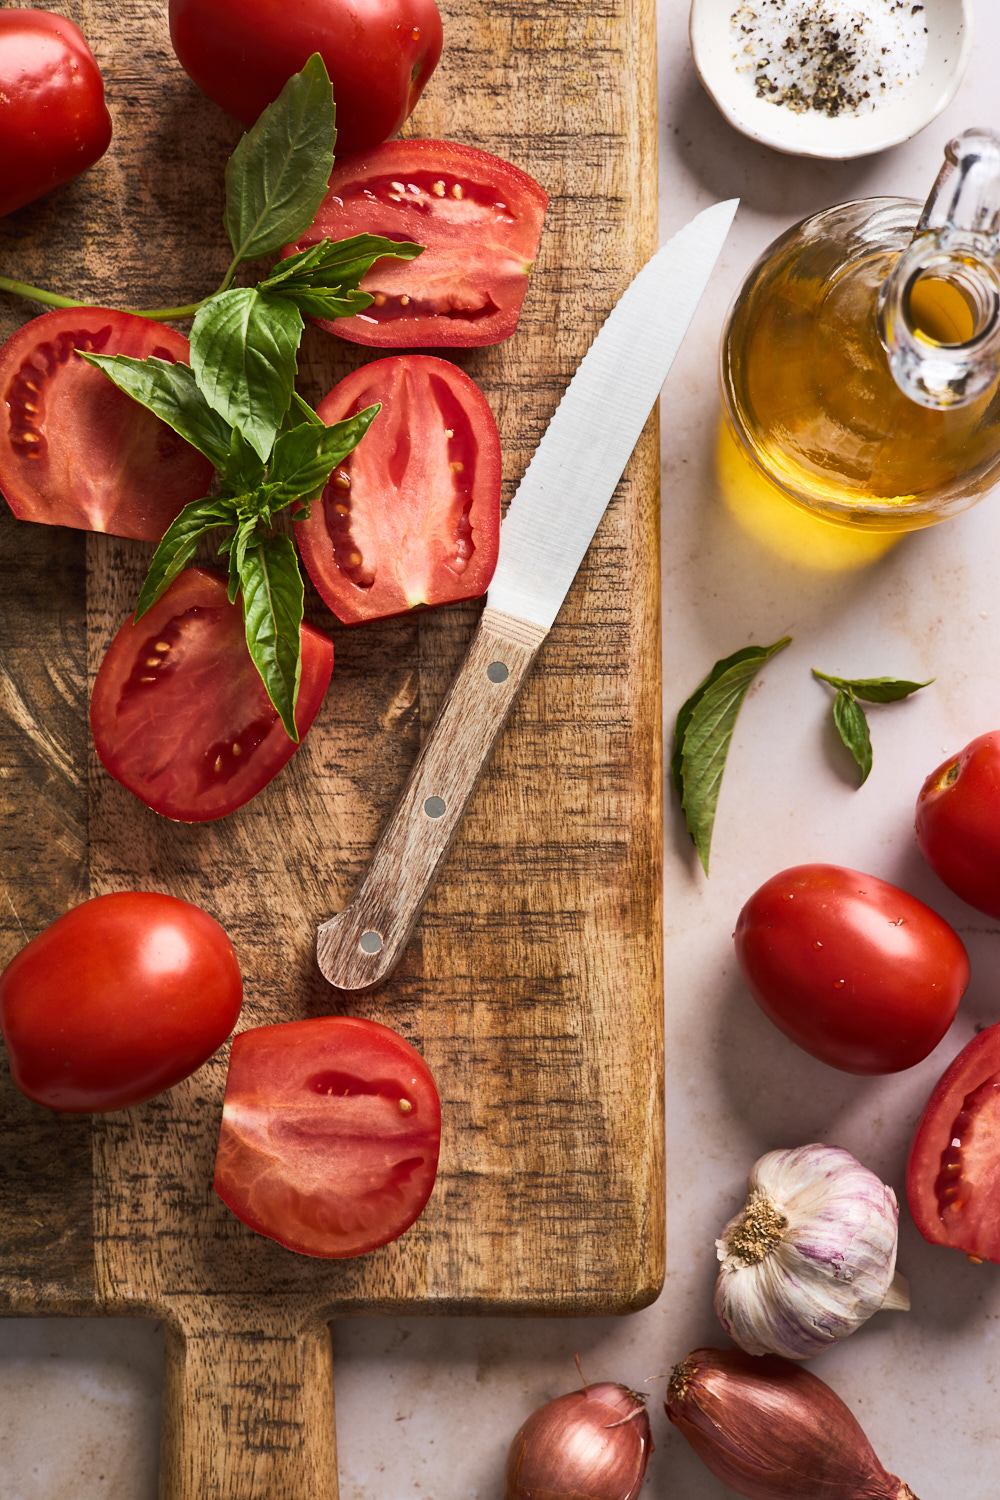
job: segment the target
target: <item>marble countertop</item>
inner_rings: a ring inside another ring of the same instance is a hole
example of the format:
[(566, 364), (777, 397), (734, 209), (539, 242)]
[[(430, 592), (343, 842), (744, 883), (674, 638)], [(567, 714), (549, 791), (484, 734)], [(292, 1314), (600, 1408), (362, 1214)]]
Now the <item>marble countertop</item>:
[[(996, 125), (1000, 10), (981, 2), (971, 66), (954, 103), (916, 139), (881, 156), (836, 164), (783, 157), (732, 132), (703, 93), (688, 58), (686, 0), (660, 0), (660, 217), (663, 238), (714, 199), (742, 196), (736, 228), (672, 373), (662, 405), (664, 714), (668, 736), (677, 708), (714, 660), (747, 643), (792, 635), (793, 645), (763, 670), (741, 713), (720, 800), (709, 880), (700, 873), (672, 801), (666, 825), (667, 1277), (663, 1296), (648, 1310), (620, 1320), (368, 1319), (334, 1325), (341, 1500), (494, 1500), (511, 1435), (534, 1406), (578, 1385), (574, 1354), (590, 1379), (614, 1379), (649, 1390), (655, 1449), (643, 1496), (719, 1500), (729, 1494), (689, 1451), (661, 1412), (666, 1374), (693, 1346), (725, 1342), (712, 1311), (716, 1234), (740, 1203), (748, 1167), (764, 1150), (821, 1139), (845, 1145), (903, 1194), (904, 1158), (915, 1121), (934, 1081), (977, 1028), (1000, 1019), (1000, 929), (948, 894), (921, 860), (912, 835), (913, 804), (924, 777), (947, 754), (1000, 723), (1000, 510), (994, 497), (949, 523), (904, 538), (873, 563), (828, 556), (820, 569), (767, 545), (725, 504), (715, 472), (716, 350), (726, 309), (748, 267), (771, 238), (802, 216), (839, 201), (881, 193), (924, 199), (949, 138), (971, 125)], [(867, 1080), (832, 1071), (793, 1048), (754, 1007), (737, 974), (730, 937), (740, 905), (759, 884), (782, 867), (812, 859), (848, 865), (896, 882), (936, 907), (960, 932), (972, 957), (973, 979), (955, 1025), (930, 1059), (902, 1075)], [(852, 1338), (810, 1364), (857, 1411), (879, 1455), (924, 1500), (995, 1500), (1000, 1462), (1000, 1271), (924, 1244), (903, 1208), (898, 1262), (912, 1283), (910, 1314), (879, 1314)], [(142, 1320), (0, 1320), (0, 1500), (154, 1500), (163, 1331)], [(811, 666), (842, 675), (937, 679), (913, 699), (870, 711), (875, 768), (862, 790), (830, 727), (830, 693), (810, 675)]]

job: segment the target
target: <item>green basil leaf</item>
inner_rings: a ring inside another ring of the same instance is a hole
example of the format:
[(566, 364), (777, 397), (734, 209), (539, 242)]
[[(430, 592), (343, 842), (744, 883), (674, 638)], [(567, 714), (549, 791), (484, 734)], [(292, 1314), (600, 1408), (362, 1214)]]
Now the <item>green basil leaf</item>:
[(849, 689), (840, 688), (837, 693), (833, 707), (833, 717), (841, 739), (850, 751), (861, 770), (860, 786), (864, 784), (872, 768), (872, 750), (869, 729), (864, 712), (854, 699)]
[(239, 428), (234, 428), (230, 448), (222, 474), (222, 479), (226, 488), (236, 499), (257, 489), (266, 480), (266, 464), (251, 446)]
[(210, 297), (195, 317), (190, 334), (192, 369), (206, 400), (234, 427), (238, 427), (261, 460), (266, 461), (290, 403), (296, 371), (296, 358), (303, 327), (302, 315), (290, 301), (262, 294), (253, 288), (239, 288)]
[(134, 619), (138, 620), (158, 599), (191, 560), (202, 537), (219, 526), (230, 524), (234, 518), (231, 502), (221, 498), (208, 498), (186, 504), (168, 528), (155, 551), (135, 609)]
[(126, 355), (104, 356), (80, 351), (83, 358), (106, 374), (118, 388), (149, 409), (212, 462), (220, 471), (224, 468), (231, 441), (231, 428), (224, 416), (207, 401), (198, 386), (191, 368), (183, 363), (172, 363), (153, 357), (138, 359)]
[(823, 673), (816, 669), (812, 669), (814, 676), (842, 690), (851, 692), (855, 698), (874, 703), (886, 703), (901, 700), (916, 691), (931, 684), (936, 679), (930, 679), (924, 682), (916, 682), (885, 677), (870, 679), (845, 679)]
[(237, 262), (271, 254), (294, 240), (310, 226), (325, 195), (334, 160), (336, 116), (331, 83), (321, 56), (314, 52), (300, 73), (291, 77), (280, 94), (242, 138), (226, 165), (226, 205), (224, 219)]
[(709, 866), (709, 854), (722, 776), (738, 714), (746, 693), (762, 664), (790, 643), (790, 637), (785, 637), (770, 646), (745, 648), (717, 662), (700, 685), (682, 706), (675, 725), (675, 747), (671, 762), (672, 778), (682, 806), (688, 828), (706, 874)]
[(254, 539), (242, 555), (239, 567), (247, 642), (252, 657), (270, 698), (290, 738), (297, 743), (299, 738), (294, 713), (301, 671), (301, 627), (304, 609), (304, 589), (294, 545), (286, 534)]
[(242, 573), (246, 552), (249, 546), (258, 539), (258, 527), (257, 520), (251, 517), (241, 521), (228, 540), (226, 548), (229, 561), (229, 583), (228, 592), (229, 602), (234, 603), (240, 591)]
[(290, 430), (295, 425), (297, 417), (314, 426), (326, 426), (317, 413), (304, 399), (298, 392), (293, 390), (292, 400), (286, 422), (286, 428)]
[(305, 423), (281, 434), (276, 440), (268, 473), (268, 480), (271, 491), (269, 502), (271, 515), (295, 501), (307, 500), (325, 487), (333, 470), (357, 445), (382, 407), (376, 403), (344, 421), (330, 426)]
[(423, 247), (411, 242), (398, 242), (381, 236), (359, 235), (343, 241), (323, 240), (285, 259), (259, 286), (260, 290), (289, 299), (307, 316), (329, 320), (355, 314), (371, 304), (371, 295), (358, 289), (360, 280), (377, 260), (388, 257), (411, 260), (423, 252)]

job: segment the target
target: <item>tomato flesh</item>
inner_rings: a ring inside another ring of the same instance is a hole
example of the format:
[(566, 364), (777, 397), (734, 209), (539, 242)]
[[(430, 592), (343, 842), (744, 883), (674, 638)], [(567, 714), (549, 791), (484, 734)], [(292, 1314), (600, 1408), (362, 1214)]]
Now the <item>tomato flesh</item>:
[(939, 878), (968, 904), (996, 918), (1000, 918), (1000, 731), (976, 737), (961, 751), (941, 764), (925, 781), (918, 798), (915, 821), (918, 846)]
[(0, 215), (6, 215), (87, 170), (106, 152), (112, 138), (112, 122), (104, 101), (103, 78), (83, 34), (75, 24), (63, 16), (41, 10), (11, 8), (0, 10), (0, 162)]
[(214, 475), (213, 465), (166, 424), (119, 389), (100, 371), (80, 358), (77, 350), (187, 363), (189, 341), (166, 326), (138, 316), (95, 308), (83, 307), (50, 312), (28, 322), (0, 350), (0, 487), (14, 515), (21, 519), (108, 533), (156, 542), (186, 503), (206, 496)]
[(226, 1039), (238, 1019), (242, 1002), (242, 981), (235, 951), (225, 931), (205, 910), (172, 896), (148, 892), (119, 892), (91, 899), (63, 915), (29, 942), (0, 974), (0, 1022), (15, 1085), (32, 1100), (49, 1108), (69, 1112), (100, 1112), (128, 1107), (171, 1087), (203, 1064)]
[(484, 396), (462, 370), (439, 358), (408, 354), (368, 364), (341, 381), (317, 408), (320, 416), (330, 426), (377, 402), (382, 408), (363, 439), (335, 472), (320, 499), (313, 502), (308, 519), (295, 520), (300, 554), (322, 598), (341, 621), (348, 624), (400, 614), (411, 609), (482, 596), (495, 570), (499, 540), (501, 489), (501, 454), (496, 424)]
[(440, 1100), (429, 1069), (419, 1053), (391, 1028), (355, 1017), (325, 1017), (258, 1028), (235, 1036), (232, 1046), (215, 1172), (215, 1190), (231, 1210), (252, 1229), (299, 1253), (326, 1258), (345, 1258), (363, 1254), (393, 1240), (409, 1228), (424, 1209), (435, 1182), (440, 1140)]
[(977, 1035), (956, 1058), (936, 1085), (917, 1127), (907, 1165), (907, 1196), (919, 1232), (931, 1243), (961, 1249), (972, 1259), (1000, 1262), (1000, 1025), (994, 1025)]
[(310, 229), (288, 251), (303, 249), (325, 236), (336, 240), (365, 232), (424, 245), (423, 254), (411, 261), (387, 259), (376, 262), (360, 284), (375, 300), (361, 314), (319, 324), (341, 338), (363, 345), (404, 348), (477, 346), (495, 343), (509, 336), (516, 328), (539, 243), (548, 196), (536, 181), (511, 164), (474, 148), (436, 140), (409, 139), (391, 142), (336, 162), (327, 194)]
[(951, 1024), (970, 977), (968, 954), (956, 933), (938, 914), (909, 894), (873, 876), (831, 865), (802, 865), (783, 871), (764, 884), (742, 908), (734, 935), (738, 964), (752, 995), (772, 1022), (805, 1051), (834, 1067), (859, 1075), (892, 1073), (914, 1066), (934, 1049)]
[(332, 82), (336, 109), (338, 155), (372, 146), (397, 133), (411, 113), (440, 58), (443, 39), (442, 20), (433, 0), (297, 0), (293, 6), (282, 0), (169, 0), (170, 39), (183, 68), (208, 97), (249, 127), (314, 52), (320, 52)]
[[(98, 672), (91, 701), (91, 723), (96, 751), (109, 773), (155, 811), (178, 821), (197, 822), (225, 816), (246, 803), (268, 784), (296, 750), (266, 692), (246, 645), (241, 603), (229, 604), (225, 577), (202, 569), (187, 569), (137, 624), (129, 618), (115, 637)], [(328, 636), (303, 623), (301, 679), (295, 718), (301, 739), (313, 723), (332, 675), (333, 648)]]

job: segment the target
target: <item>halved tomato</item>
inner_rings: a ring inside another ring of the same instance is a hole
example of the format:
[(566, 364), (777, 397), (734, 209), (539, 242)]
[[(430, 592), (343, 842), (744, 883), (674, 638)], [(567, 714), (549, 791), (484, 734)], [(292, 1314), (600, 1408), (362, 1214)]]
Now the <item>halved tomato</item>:
[(157, 542), (184, 505), (206, 495), (215, 473), (211, 463), (162, 421), (116, 387), (101, 371), (79, 357), (77, 350), (188, 362), (189, 341), (171, 328), (139, 316), (87, 306), (50, 312), (28, 322), (0, 348), (0, 488), (17, 518)]
[(917, 1228), (930, 1243), (962, 1249), (972, 1260), (1000, 1261), (1000, 1023), (983, 1030), (957, 1056), (937, 1084), (918, 1124), (907, 1166), (907, 1197)]
[[(154, 811), (181, 822), (206, 821), (227, 815), (253, 798), (289, 760), (298, 746), (289, 738), (257, 672), (246, 645), (242, 607), (228, 602), (226, 578), (194, 567), (183, 572), (137, 624), (130, 617), (115, 636), (95, 679), (90, 715), (95, 748), (107, 771)], [(323, 633), (306, 623), (302, 627), (302, 668), (295, 718), (301, 739), (314, 721), (332, 674), (333, 645)]]
[(425, 355), (403, 355), (365, 365), (341, 381), (318, 407), (318, 414), (330, 426), (377, 402), (383, 406), (363, 439), (334, 473), (320, 500), (313, 501), (309, 518), (295, 523), (299, 551), (319, 593), (341, 621), (348, 624), (400, 614), (414, 608), (482, 596), (496, 567), (500, 523), (501, 453), (496, 424), (483, 394), (465, 373), (445, 360)]
[(326, 196), (310, 229), (286, 253), (305, 248), (326, 236), (335, 240), (365, 233), (422, 244), (425, 252), (413, 261), (381, 260), (363, 277), (360, 287), (375, 299), (364, 313), (320, 324), (329, 331), (354, 343), (383, 347), (454, 347), (493, 344), (511, 335), (517, 324), (539, 242), (548, 195), (530, 176), (502, 159), (474, 148), (437, 140), (407, 139), (387, 143), (336, 162)]
[(441, 1120), (439, 1096), (427, 1063), (403, 1037), (380, 1023), (353, 1017), (323, 1017), (262, 1027), (239, 1034), (233, 1039), (215, 1171), (215, 1190), (226, 1205), (252, 1229), (299, 1253), (326, 1258), (346, 1258), (366, 1253), (398, 1237), (416, 1221), (430, 1197), (437, 1170)]

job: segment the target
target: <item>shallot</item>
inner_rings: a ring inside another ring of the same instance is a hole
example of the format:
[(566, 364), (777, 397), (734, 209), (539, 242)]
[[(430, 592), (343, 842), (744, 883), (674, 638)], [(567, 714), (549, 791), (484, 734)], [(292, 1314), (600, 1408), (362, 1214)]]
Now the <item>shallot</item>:
[(642, 1484), (652, 1447), (649, 1421), (643, 1397), (618, 1384), (602, 1382), (554, 1399), (537, 1409), (520, 1428), (509, 1450), (504, 1479), (503, 1500), (635, 1500)]

